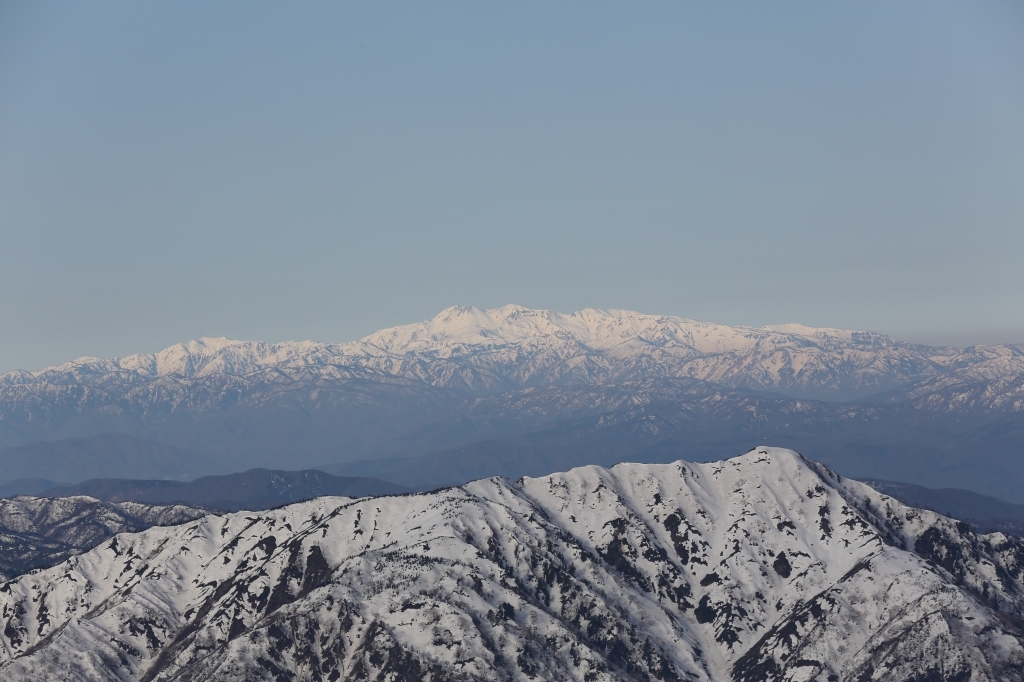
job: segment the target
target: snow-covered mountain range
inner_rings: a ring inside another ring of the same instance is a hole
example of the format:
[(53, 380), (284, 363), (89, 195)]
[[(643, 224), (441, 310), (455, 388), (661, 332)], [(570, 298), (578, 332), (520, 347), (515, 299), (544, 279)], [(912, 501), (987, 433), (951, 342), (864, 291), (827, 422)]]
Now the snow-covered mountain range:
[(705, 464), (592, 466), (514, 482), (496, 477), (428, 494), (363, 499), (323, 498), (267, 512), (211, 516), (179, 526), (121, 535), (87, 553), (0, 586), (0, 676), (5, 680), (226, 680), (257, 679), (350, 680), (639, 680), (998, 681), (1024, 680), (1024, 542), (999, 534), (976, 536), (964, 524), (909, 507), (785, 450), (760, 447), (739, 458)]
[(455, 306), (424, 322), (382, 330), (353, 343), (337, 344), (306, 342), (267, 343), (203, 338), (157, 352), (110, 360), (86, 357), (36, 372), (16, 372), (0, 376), (0, 386), (81, 385), (124, 390), (162, 379), (192, 379), (225, 375), (272, 382), (278, 374), (340, 380), (384, 375), (426, 382), (433, 386), (476, 390), (533, 386), (645, 382), (666, 378), (692, 378), (727, 386), (783, 393), (794, 397), (852, 399), (903, 386), (911, 381), (955, 370), (976, 368), (975, 373), (1004, 376), (1008, 370), (1022, 371), (1024, 349), (1018, 346), (978, 346), (968, 349), (936, 348), (899, 342), (878, 333), (807, 327), (793, 324), (755, 328), (718, 325), (669, 316), (646, 315), (630, 311), (586, 309), (569, 315), (511, 305), (492, 310)]
[[(305, 342), (276, 343), (203, 338), (150, 354), (108, 360), (89, 357), (33, 372), (0, 375), (0, 480), (51, 476), (53, 471), (66, 471), (69, 484), (92, 477), (187, 478), (253, 468), (300, 469), (358, 460), (417, 457), (521, 435), (653, 419), (663, 439), (708, 440), (708, 448), (685, 453), (694, 458), (771, 438), (803, 448), (852, 474), (942, 486), (962, 485), (954, 469), (982, 452), (1001, 463), (988, 479), (970, 483), (976, 490), (1024, 501), (1024, 491), (999, 486), (1018, 475), (1012, 457), (1024, 447), (1024, 346), (929, 347), (899, 342), (881, 334), (787, 325), (759, 328), (726, 326), (617, 310), (584, 310), (569, 315), (508, 305), (500, 309), (450, 308), (425, 322), (386, 329), (346, 345)], [(951, 449), (942, 468), (950, 480), (915, 479), (916, 464), (896, 470), (879, 468), (893, 450), (931, 452), (937, 447)], [(111, 447), (109, 434), (119, 434), (117, 466), (92, 454)], [(649, 451), (635, 448), (619, 452), (620, 457), (652, 460)], [(418, 472), (394, 482), (427, 485)], [(520, 475), (500, 468), (478, 472)], [(101, 448), (88, 439), (107, 438)], [(838, 459), (855, 457), (853, 468)]]

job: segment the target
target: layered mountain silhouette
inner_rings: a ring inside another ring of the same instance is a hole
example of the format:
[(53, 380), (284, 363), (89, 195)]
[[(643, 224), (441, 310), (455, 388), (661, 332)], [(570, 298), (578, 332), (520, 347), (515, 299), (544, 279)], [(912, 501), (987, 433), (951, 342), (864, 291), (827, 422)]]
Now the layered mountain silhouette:
[(151, 440), (123, 433), (107, 433), (96, 436), (43, 442), (0, 449), (0, 465), (8, 482), (21, 481), (11, 488), (11, 494), (34, 494), (57, 484), (52, 483), (40, 489), (35, 481), (79, 481), (95, 477), (162, 478), (173, 480), (195, 477), (200, 471), (236, 471), (245, 461), (228, 457), (219, 457), (211, 463), (208, 455), (167, 445)]
[(1000, 499), (957, 488), (932, 489), (910, 484), (890, 481), (867, 480), (863, 481), (880, 492), (890, 496), (909, 506), (932, 510), (949, 517), (965, 521), (980, 532), (1001, 532), (1024, 536), (1024, 505), (1008, 503)]
[(161, 480), (91, 479), (72, 486), (53, 487), (39, 494), (44, 497), (87, 496), (101, 500), (113, 502), (133, 501), (154, 504), (178, 503), (217, 511), (260, 510), (326, 495), (358, 498), (411, 492), (409, 488), (368, 477), (337, 477), (319, 470), (281, 471), (262, 469), (254, 469), (234, 474), (204, 477), (188, 482)]
[[(876, 333), (785, 325), (760, 328), (732, 327), (624, 311), (585, 310), (568, 315), (507, 305), (500, 309), (450, 308), (426, 322), (388, 329), (348, 344), (279, 343), (200, 339), (155, 353), (110, 360), (85, 358), (35, 372), (17, 372), (0, 376), (0, 483), (35, 477), (72, 483), (99, 477), (182, 480), (255, 468), (294, 470), (316, 468), (346, 475), (368, 475), (413, 488), (464, 482), (479, 474), (536, 475), (579, 464), (709, 458), (765, 441), (785, 443), (855, 477), (902, 481), (930, 487), (960, 487), (1024, 503), (1024, 347), (1016, 345), (940, 348), (904, 343)], [(519, 456), (509, 456), (509, 443), (520, 443)]]

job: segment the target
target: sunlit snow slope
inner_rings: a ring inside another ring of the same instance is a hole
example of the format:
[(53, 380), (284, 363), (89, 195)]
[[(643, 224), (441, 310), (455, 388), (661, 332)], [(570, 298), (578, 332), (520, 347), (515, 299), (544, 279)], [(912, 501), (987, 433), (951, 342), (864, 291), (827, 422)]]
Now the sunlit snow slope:
[(17, 372), (0, 376), (0, 387), (85, 385), (112, 390), (134, 387), (141, 401), (154, 389), (143, 389), (157, 379), (197, 379), (216, 376), (248, 377), (250, 381), (274, 383), (282, 374), (298, 378), (309, 374), (333, 380), (380, 379), (382, 375), (425, 382), (431, 385), (477, 389), (539, 385), (641, 381), (661, 377), (687, 377), (725, 385), (785, 392), (798, 396), (852, 397), (898, 387), (918, 378), (994, 360), (1018, 361), (1024, 354), (1018, 347), (932, 348), (899, 342), (878, 333), (809, 327), (793, 324), (756, 328), (705, 323), (679, 317), (650, 315), (630, 311), (587, 309), (569, 314), (510, 305), (491, 310), (463, 307), (450, 307), (427, 321), (385, 329), (351, 343), (329, 344), (308, 341), (273, 344), (220, 338), (195, 340), (152, 354), (140, 354), (112, 360), (86, 357), (36, 372)]
[(716, 463), (590, 467), (514, 482), (496, 477), (429, 494), (364, 499), (324, 498), (267, 512), (213, 516), (181, 526), (121, 535), (87, 554), (0, 586), (0, 616), (3, 622), (0, 675), (3, 680), (457, 680), (948, 680), (1023, 680), (1024, 543), (1001, 535), (976, 536), (960, 523), (903, 505), (859, 483), (845, 480), (785, 449), (759, 448), (741, 457)]

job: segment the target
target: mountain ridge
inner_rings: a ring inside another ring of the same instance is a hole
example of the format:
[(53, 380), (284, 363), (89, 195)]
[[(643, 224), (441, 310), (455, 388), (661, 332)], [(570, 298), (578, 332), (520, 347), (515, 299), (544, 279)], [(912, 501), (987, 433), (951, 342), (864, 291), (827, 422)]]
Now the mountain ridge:
[(14, 682), (68, 670), (80, 680), (236, 680), (263, 675), (314, 680), (556, 679), (602, 681), (640, 679), (754, 682), (785, 680), (1002, 681), (1024, 680), (1024, 542), (997, 534), (982, 536), (933, 512), (914, 509), (786, 450), (760, 447), (740, 457), (704, 464), (590, 466), (515, 482), (495, 477), (432, 493), (360, 500), (324, 498), (267, 512), (212, 516), (177, 527), (126, 534), (64, 564), (0, 585), (0, 612), (8, 622), (0, 636), (0, 675)]
[[(872, 366), (869, 358), (848, 355), (860, 347), (888, 350), (885, 372), (901, 372), (901, 380), (934, 373), (940, 368), (958, 368), (1000, 355), (1024, 355), (1017, 346), (976, 346), (965, 349), (924, 346), (902, 342), (874, 332), (805, 327), (797, 324), (773, 325), (758, 328), (699, 322), (682, 317), (647, 315), (632, 311), (587, 309), (569, 315), (511, 305), (489, 311), (465, 306), (448, 308), (428, 321), (384, 329), (350, 343), (332, 344), (311, 341), (272, 343), (214, 338), (197, 339), (150, 354), (139, 354), (108, 360), (88, 356), (33, 372), (17, 371), (0, 376), (0, 385), (14, 386), (45, 380), (60, 384), (84, 382), (102, 375), (135, 382), (165, 377), (196, 378), (219, 374), (242, 377), (271, 368), (296, 369), (337, 365), (427, 380), (434, 383), (458, 382), (455, 374), (424, 374), (421, 367), (406, 363), (409, 356), (425, 355), (434, 361), (457, 360), (461, 355), (493, 352), (514, 347), (535, 353), (558, 348), (556, 352), (635, 360), (648, 357), (661, 363), (683, 364), (680, 375), (730, 385), (737, 368), (709, 359), (721, 356), (732, 362), (732, 354), (763, 352), (755, 384), (737, 387), (786, 390), (784, 369), (807, 373), (809, 357), (795, 364), (787, 357), (770, 357), (797, 351), (814, 351), (816, 356), (844, 350), (843, 362), (860, 362), (867, 378), (880, 382), (881, 368)], [(827, 358), (814, 371), (825, 371), (833, 358)], [(529, 376), (504, 376), (509, 381), (527, 381)], [(598, 364), (590, 370), (609, 369)]]

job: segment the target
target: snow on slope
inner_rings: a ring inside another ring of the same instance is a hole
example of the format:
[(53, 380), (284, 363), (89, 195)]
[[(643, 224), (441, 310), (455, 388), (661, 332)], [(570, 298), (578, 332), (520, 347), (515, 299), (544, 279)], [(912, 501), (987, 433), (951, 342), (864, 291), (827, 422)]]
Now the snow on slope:
[(910, 386), (896, 390), (885, 397), (892, 402), (908, 403), (918, 409), (939, 413), (953, 413), (967, 411), (983, 412), (992, 415), (1009, 412), (1024, 413), (1024, 348), (1011, 346), (998, 348), (999, 352), (981, 361), (927, 378)]
[(51, 566), (91, 548), (118, 533), (144, 530), (152, 526), (165, 526), (181, 524), (207, 514), (207, 510), (178, 504), (155, 505), (132, 502), (106, 502), (87, 496), (72, 496), (57, 498), (19, 496), (12, 499), (0, 499), (0, 577), (12, 577), (26, 572), (31, 569)]
[(677, 317), (646, 315), (630, 311), (586, 309), (569, 315), (511, 305), (492, 310), (452, 307), (425, 322), (386, 329), (348, 344), (325, 344), (308, 341), (273, 344), (205, 338), (170, 347), (158, 353), (108, 360), (88, 357), (32, 373), (16, 372), (0, 377), (0, 387), (37, 384), (101, 386), (106, 389), (140, 386), (161, 378), (193, 379), (223, 375), (273, 382), (283, 375), (351, 379), (353, 371), (370, 372), (370, 379), (386, 375), (427, 382), (432, 385), (476, 389), (558, 384), (566, 385), (648, 381), (666, 377), (694, 378), (730, 386), (787, 392), (798, 396), (848, 398), (896, 388), (917, 378), (984, 361), (999, 351), (926, 348), (897, 342), (881, 334), (789, 325), (755, 328), (709, 324)]
[(862, 484), (845, 480), (787, 450), (759, 448), (741, 457), (717, 463), (591, 467), (515, 482), (491, 478), (429, 494), (365, 499), (323, 498), (269, 512), (234, 514), (122, 536), (65, 564), (0, 585), (0, 676), (5, 680), (228, 680), (255, 679), (349, 680), (822, 680), (1024, 680), (1024, 543), (1000, 535), (976, 536), (956, 521), (901, 505)]
[[(570, 339), (594, 349), (607, 350), (638, 344), (669, 348), (680, 348), (702, 354), (752, 349), (763, 339), (775, 333), (827, 342), (853, 342), (856, 336), (864, 333), (790, 325), (760, 328), (736, 327), (700, 322), (680, 317), (647, 315), (631, 311), (587, 309), (567, 315), (551, 311), (529, 309), (515, 304), (492, 310), (482, 310), (471, 307), (447, 308), (429, 321), (382, 330), (360, 340), (394, 354), (438, 352), (463, 346), (475, 348), (492, 347), (526, 342), (543, 337)], [(879, 335), (864, 335), (878, 337), (872, 340), (887, 340)]]

